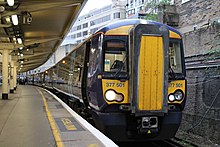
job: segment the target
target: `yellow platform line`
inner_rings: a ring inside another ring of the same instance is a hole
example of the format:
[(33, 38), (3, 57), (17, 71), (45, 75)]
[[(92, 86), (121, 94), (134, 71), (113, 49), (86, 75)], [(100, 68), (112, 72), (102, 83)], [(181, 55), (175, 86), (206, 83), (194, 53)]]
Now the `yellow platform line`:
[(37, 89), (39, 93), (40, 93), (44, 103), (47, 116), (49, 122), (52, 129), (53, 134), (56, 142), (57, 147), (64, 147), (63, 143), (60, 136), (59, 132), (56, 126), (55, 121), (54, 121), (50, 112), (48, 108), (48, 106), (45, 98), (42, 92), (38, 89)]

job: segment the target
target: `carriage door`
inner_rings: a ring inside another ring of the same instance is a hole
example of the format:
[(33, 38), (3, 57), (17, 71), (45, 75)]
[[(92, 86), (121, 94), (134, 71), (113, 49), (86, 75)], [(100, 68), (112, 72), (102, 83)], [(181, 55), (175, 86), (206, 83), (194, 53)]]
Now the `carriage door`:
[(82, 97), (85, 104), (87, 106), (89, 105), (86, 94), (87, 81), (87, 77), (89, 62), (89, 55), (91, 47), (91, 41), (87, 42), (86, 45), (85, 56), (84, 60), (83, 73), (82, 77), (83, 75), (82, 80)]

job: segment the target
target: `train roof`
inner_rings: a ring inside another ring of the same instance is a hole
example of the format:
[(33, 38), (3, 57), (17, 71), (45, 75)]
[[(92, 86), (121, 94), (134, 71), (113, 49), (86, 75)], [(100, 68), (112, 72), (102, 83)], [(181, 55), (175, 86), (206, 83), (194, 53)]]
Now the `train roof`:
[(117, 21), (109, 24), (99, 29), (96, 33), (101, 32), (105, 33), (110, 30), (121, 27), (126, 26), (128, 26), (138, 24), (154, 24), (160, 26), (165, 26), (171, 31), (181, 36), (181, 33), (175, 29), (165, 24), (161, 24), (163, 23), (148, 20), (138, 19), (122, 19), (124, 20)]

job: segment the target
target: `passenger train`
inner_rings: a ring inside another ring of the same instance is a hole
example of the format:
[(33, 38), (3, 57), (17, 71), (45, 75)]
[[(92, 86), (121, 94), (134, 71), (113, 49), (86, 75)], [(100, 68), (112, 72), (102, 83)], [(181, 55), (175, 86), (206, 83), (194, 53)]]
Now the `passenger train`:
[(36, 85), (42, 86), (55, 92), (73, 109), (85, 118), (89, 118), (100, 131), (115, 141), (139, 141), (169, 139), (174, 136), (181, 122), (182, 114), (186, 100), (186, 89), (184, 53), (181, 33), (169, 26), (156, 22), (137, 19), (126, 19), (108, 25), (100, 29), (90, 37), (76, 47), (69, 54), (53, 67), (43, 72), (29, 76), (29, 81), (32, 81)]

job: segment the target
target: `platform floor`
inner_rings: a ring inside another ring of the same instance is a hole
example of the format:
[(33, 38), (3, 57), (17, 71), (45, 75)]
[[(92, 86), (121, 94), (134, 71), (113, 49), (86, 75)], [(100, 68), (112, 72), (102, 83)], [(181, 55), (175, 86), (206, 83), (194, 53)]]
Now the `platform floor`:
[[(102, 138), (98, 138), (92, 131), (92, 133), (69, 112), (61, 102), (57, 101), (51, 94), (44, 90), (38, 87), (27, 85), (19, 85), (17, 89), (14, 94), (9, 94), (9, 100), (0, 100), (0, 147), (47, 147), (53, 146), (81, 147), (96, 147), (109, 146), (104, 143)], [(110, 146), (115, 146), (114, 143)]]

